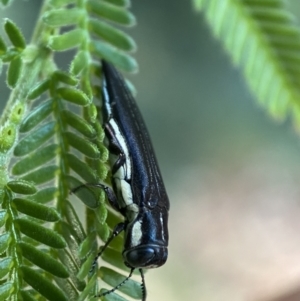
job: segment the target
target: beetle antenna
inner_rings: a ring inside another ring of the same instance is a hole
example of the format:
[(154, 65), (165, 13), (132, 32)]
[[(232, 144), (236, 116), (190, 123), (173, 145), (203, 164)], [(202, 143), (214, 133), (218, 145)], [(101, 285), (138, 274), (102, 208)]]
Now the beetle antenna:
[(106, 242), (103, 247), (101, 247), (93, 262), (92, 266), (89, 272), (91, 273), (94, 269), (96, 265), (98, 259), (114, 238), (118, 235), (123, 231), (125, 227), (125, 223), (121, 222), (122, 223), (117, 224), (114, 229), (111, 236), (109, 238)]
[[(94, 296), (97, 297), (101, 297), (111, 293), (118, 289), (128, 281), (131, 277), (135, 268), (131, 268), (129, 275), (121, 282), (116, 286), (112, 289), (100, 294)], [(144, 298), (143, 301), (145, 300)]]
[(142, 281), (141, 285), (142, 295), (142, 301), (146, 301), (146, 295), (147, 297), (146, 288), (144, 274), (143, 269), (139, 269), (139, 270), (141, 277)]

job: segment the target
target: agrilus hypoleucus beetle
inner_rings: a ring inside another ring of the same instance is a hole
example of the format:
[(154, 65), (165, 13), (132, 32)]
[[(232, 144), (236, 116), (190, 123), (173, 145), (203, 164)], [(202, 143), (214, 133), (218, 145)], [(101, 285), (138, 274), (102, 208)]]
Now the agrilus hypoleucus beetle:
[(112, 235), (98, 254), (93, 265), (114, 237), (124, 230), (124, 247), (122, 253), (125, 265), (131, 268), (129, 276), (122, 282), (111, 290), (97, 296), (100, 297), (116, 290), (128, 280), (135, 269), (139, 269), (142, 279), (143, 301), (146, 300), (146, 292), (143, 269), (160, 267), (166, 262), (168, 254), (168, 221), (169, 201), (147, 129), (145, 123), (134, 99), (120, 73), (109, 63), (102, 61), (103, 80), (102, 85), (103, 117), (105, 130), (108, 141), (108, 147), (113, 158), (112, 167), (112, 188), (101, 184), (92, 185), (104, 188), (111, 206), (124, 216), (124, 221), (116, 226)]

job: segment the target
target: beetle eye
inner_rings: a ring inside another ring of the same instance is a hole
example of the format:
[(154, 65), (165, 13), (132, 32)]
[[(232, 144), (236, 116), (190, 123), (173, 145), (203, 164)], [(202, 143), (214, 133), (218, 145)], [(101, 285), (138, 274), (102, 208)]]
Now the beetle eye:
[(155, 255), (155, 250), (152, 248), (148, 247), (145, 247), (141, 248), (128, 251), (126, 254), (126, 260), (130, 265), (131, 266), (136, 267), (140, 267), (145, 266), (145, 264), (149, 262)]
[(130, 250), (124, 251), (123, 254), (125, 261), (129, 267), (142, 268), (152, 268), (157, 267), (162, 265), (166, 262), (168, 254), (167, 249), (167, 248), (159, 246), (140, 246)]

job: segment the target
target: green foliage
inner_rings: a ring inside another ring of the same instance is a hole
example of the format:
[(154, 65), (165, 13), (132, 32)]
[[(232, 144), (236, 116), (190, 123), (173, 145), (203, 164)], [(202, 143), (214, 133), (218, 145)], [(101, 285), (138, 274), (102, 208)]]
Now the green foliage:
[(4, 6), (6, 6), (10, 4), (13, 0), (1, 0), (1, 4)]
[(19, 57), (21, 56), (17, 56), (10, 62), (7, 74), (7, 83), (10, 88), (14, 88), (16, 85), (18, 81), (21, 74), (22, 69), (22, 65), (23, 63), (21, 58)]
[(13, 22), (8, 19), (6, 19), (4, 24), (4, 28), (7, 35), (13, 46), (17, 48), (18, 49), (23, 50), (26, 46), (25, 38), (23, 36), (19, 28)]
[[(101, 125), (98, 110), (100, 103), (101, 59), (106, 59), (124, 70), (135, 71), (137, 67), (135, 60), (128, 53), (137, 49), (134, 41), (126, 34), (120, 30), (120, 26), (132, 26), (135, 22), (134, 16), (128, 10), (129, 0), (92, 1), (72, 0), (47, 0), (43, 7), (30, 45), (26, 45), (26, 41), (17, 25), (6, 18), (4, 25), (4, 31), (8, 39), (0, 38), (0, 63), (7, 65), (6, 82), (12, 92), (0, 121), (0, 225), (1, 229), (0, 240), (0, 300), (90, 300), (100, 292), (99, 278), (114, 286), (112, 277), (119, 279), (123, 277), (117, 272), (96, 269), (90, 274), (91, 265), (100, 247), (109, 237), (115, 222), (121, 220), (106, 209), (106, 194), (101, 188), (85, 186), (74, 194), (83, 202), (77, 205), (83, 208), (84, 221), (79, 217), (70, 192), (83, 183), (109, 182), (108, 151), (103, 142), (105, 135)], [(55, 62), (55, 52), (71, 49), (75, 50), (74, 56), (70, 61), (70, 70), (66, 71), (59, 69)], [(107, 255), (107, 262), (128, 272), (128, 268), (120, 263), (122, 240), (120, 236), (112, 245), (109, 254), (116, 254), (116, 258)], [(139, 283), (129, 281), (125, 293), (129, 296), (138, 296), (140, 289)], [(8, 5), (11, 1), (3, 0), (1, 5)]]
[[(120, 217), (106, 206), (104, 190), (87, 185), (75, 192), (82, 209), (76, 210), (70, 192), (83, 183), (109, 182), (110, 170), (107, 150), (104, 143), (105, 133), (100, 123), (101, 117), (98, 112), (101, 102), (101, 59), (105, 59), (124, 71), (137, 71), (137, 64), (130, 54), (137, 47), (133, 39), (120, 29), (124, 26), (132, 26), (137, 22), (129, 9), (129, 0), (46, 0), (30, 45), (26, 45), (26, 41), (17, 25), (7, 18), (4, 23), (4, 29), (7, 39), (0, 37), (0, 69), (7, 64), (6, 82), (12, 92), (0, 122), (0, 225), (1, 229), (0, 240), (0, 300), (97, 300), (94, 296), (107, 290), (101, 286), (104, 281), (111, 288), (123, 281), (129, 272), (122, 259), (123, 234), (116, 237), (103, 254), (102, 259), (112, 266), (125, 271), (123, 275), (110, 267), (97, 267), (90, 273), (91, 266), (101, 244), (107, 240)], [(300, 107), (298, 103), (300, 92), (298, 85), (300, 74), (300, 31), (283, 4), (283, 0), (193, 0), (196, 9), (203, 11), (216, 36), (221, 40), (235, 63), (243, 69), (247, 82), (260, 102), (273, 117), (283, 120), (290, 112), (296, 125), (300, 127)], [(140, 299), (142, 291), (139, 283), (131, 279), (119, 290), (129, 298)], [(55, 52), (64, 52), (71, 49), (76, 53), (69, 63), (69, 70), (60, 70), (55, 61)], [(103, 296), (103, 300), (127, 300), (114, 292)], [(13, 1), (1, 0), (3, 7)]]
[(239, 66), (244, 72), (246, 80), (259, 101), (267, 110), (271, 115), (277, 119), (284, 119), (289, 113), (293, 115), (293, 120), (296, 126), (300, 127), (300, 109), (299, 104), (300, 89), (298, 83), (300, 79), (300, 29), (295, 23), (292, 15), (285, 8), (283, 0), (262, 1), (256, 0), (248, 0), (244, 1), (232, 0), (221, 1), (215, 0), (194, 0), (196, 9), (202, 10), (214, 33), (222, 42), (232, 58), (233, 62)]

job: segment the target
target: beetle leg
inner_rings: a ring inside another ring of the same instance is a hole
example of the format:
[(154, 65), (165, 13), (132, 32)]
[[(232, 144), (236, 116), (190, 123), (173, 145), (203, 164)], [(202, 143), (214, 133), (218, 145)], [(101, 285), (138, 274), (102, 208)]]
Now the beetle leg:
[(108, 200), (110, 204), (116, 211), (120, 212), (120, 208), (117, 201), (117, 198), (112, 188), (108, 186), (104, 185), (100, 183), (94, 184), (96, 183), (86, 183), (72, 189), (71, 192), (71, 193), (75, 193), (80, 189), (84, 187), (98, 187), (102, 188), (105, 192), (107, 196)]

